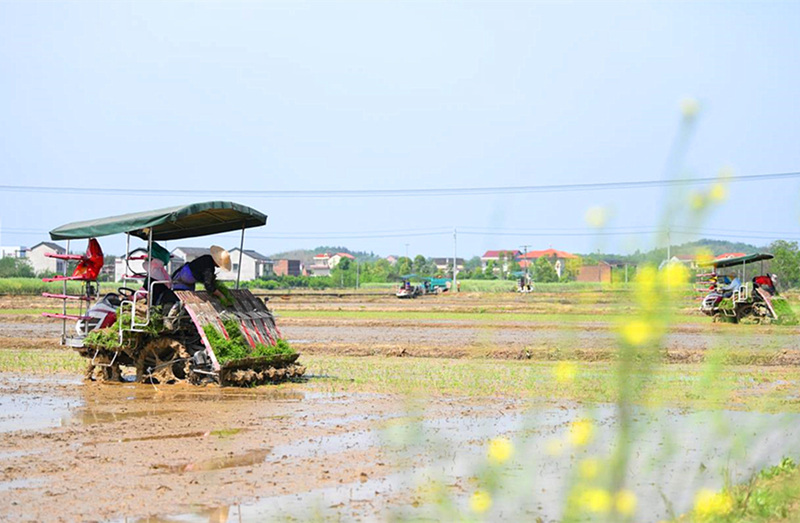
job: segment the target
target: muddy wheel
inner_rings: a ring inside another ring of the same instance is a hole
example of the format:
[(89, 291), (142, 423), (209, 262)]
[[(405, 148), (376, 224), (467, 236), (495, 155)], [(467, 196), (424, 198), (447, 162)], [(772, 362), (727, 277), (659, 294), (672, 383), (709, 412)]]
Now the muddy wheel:
[[(119, 364), (115, 362), (112, 366), (98, 365), (94, 365), (89, 363), (86, 370), (85, 377), (87, 380), (94, 381), (112, 381), (117, 382), (122, 381), (122, 377)], [(107, 364), (109, 362), (99, 357), (97, 362)]]
[(190, 379), (190, 356), (183, 344), (170, 338), (161, 338), (151, 342), (142, 349), (136, 360), (136, 378), (138, 382), (160, 384), (173, 384)]
[(755, 313), (755, 309), (751, 306), (746, 306), (737, 311), (736, 319), (739, 323), (746, 324), (756, 324), (760, 323), (760, 319)]

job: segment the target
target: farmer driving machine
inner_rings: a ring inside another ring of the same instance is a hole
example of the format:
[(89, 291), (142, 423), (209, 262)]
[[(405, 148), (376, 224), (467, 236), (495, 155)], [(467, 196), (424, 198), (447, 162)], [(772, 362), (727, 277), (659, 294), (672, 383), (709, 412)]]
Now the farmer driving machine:
[[(51, 240), (67, 240), (66, 254), (50, 255), (65, 260), (63, 275), (45, 280), (63, 282), (63, 292), (59, 294), (45, 293), (46, 297), (63, 300), (62, 313), (44, 315), (62, 320), (61, 344), (73, 348), (89, 361), (87, 379), (121, 380), (124, 367), (134, 368), (138, 382), (167, 384), (185, 381), (196, 384), (253, 385), (301, 377), (305, 370), (297, 361), (299, 356), (283, 341), (267, 304), (245, 289), (238, 289), (245, 229), (265, 225), (267, 217), (254, 209), (230, 202), (214, 201), (68, 224), (50, 231)], [(241, 234), (235, 289), (219, 285), (220, 293), (189, 290), (175, 290), (168, 310), (157, 303), (159, 292), (173, 287), (163, 261), (169, 261), (169, 253), (154, 242), (190, 238), (239, 230)], [(97, 237), (121, 233), (126, 235), (126, 263), (128, 271), (116, 293), (108, 293), (99, 300), (97, 279), (103, 264), (103, 255)], [(85, 255), (70, 254), (70, 240), (89, 239), (89, 248)], [(80, 282), (82, 292), (69, 295), (67, 282)], [(145, 241), (146, 247), (131, 250), (131, 235)], [(69, 259), (79, 263), (71, 276), (67, 276), (66, 263)], [(78, 314), (67, 314), (67, 302), (78, 302)], [(75, 333), (68, 332), (67, 323), (76, 320)], [(141, 273), (131, 269), (136, 261), (141, 262)]]
[[(703, 265), (711, 270), (698, 275), (699, 281), (704, 288), (702, 292), (707, 292), (700, 307), (700, 311), (718, 321), (725, 321), (733, 323), (774, 323), (796, 325), (798, 320), (787, 300), (778, 294), (776, 284), (777, 277), (773, 274), (768, 274), (764, 269), (764, 262), (773, 258), (773, 254), (757, 253), (748, 255), (718, 260)], [(750, 265), (760, 261), (760, 266), (754, 277), (748, 281), (748, 268), (751, 267), (750, 274), (754, 272)]]

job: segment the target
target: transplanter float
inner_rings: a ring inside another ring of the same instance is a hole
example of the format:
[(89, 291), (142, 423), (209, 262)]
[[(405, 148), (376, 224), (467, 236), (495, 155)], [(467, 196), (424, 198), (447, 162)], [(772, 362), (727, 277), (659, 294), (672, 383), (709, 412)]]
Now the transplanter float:
[[(213, 201), (67, 224), (50, 231), (50, 239), (67, 241), (66, 254), (50, 255), (65, 260), (63, 275), (45, 280), (64, 282), (62, 294), (44, 293), (46, 297), (62, 300), (62, 313), (44, 315), (62, 320), (61, 344), (72, 347), (89, 360), (87, 377), (93, 379), (122, 380), (124, 367), (135, 367), (137, 381), (164, 384), (185, 381), (197, 384), (213, 382), (223, 385), (253, 385), (300, 377), (306, 369), (297, 363), (298, 355), (284, 342), (267, 305), (248, 290), (238, 288), (245, 229), (265, 225), (267, 216), (254, 209), (231, 202)], [(154, 301), (154, 286), (171, 284), (166, 273), (159, 279), (154, 271), (147, 272), (154, 259), (154, 242), (189, 238), (241, 230), (240, 256), (235, 289), (225, 290), (223, 301), (205, 291), (175, 290), (179, 302), (167, 314)], [(97, 279), (103, 264), (103, 253), (96, 238), (114, 234), (126, 234), (126, 262), (128, 271), (116, 293), (109, 293), (99, 300)], [(85, 255), (70, 254), (70, 240), (89, 239), (89, 247)], [(79, 282), (82, 286), (81, 294), (69, 295), (67, 285), (69, 281)], [(131, 270), (132, 260), (144, 261), (145, 273)], [(79, 314), (67, 314), (67, 305), (71, 302), (78, 302)], [(131, 236), (145, 241), (145, 246), (131, 249)], [(78, 262), (72, 275), (67, 275), (66, 261)], [(67, 328), (67, 321), (76, 321), (75, 333)]]

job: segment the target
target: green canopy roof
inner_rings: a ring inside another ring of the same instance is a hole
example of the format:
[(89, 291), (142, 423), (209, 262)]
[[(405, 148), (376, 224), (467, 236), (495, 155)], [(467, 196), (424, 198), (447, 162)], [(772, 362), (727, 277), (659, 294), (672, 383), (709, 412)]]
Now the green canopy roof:
[(774, 258), (773, 254), (765, 253), (756, 253), (748, 255), (733, 258), (729, 258), (718, 260), (714, 260), (710, 262), (701, 264), (703, 266), (712, 266), (716, 268), (721, 268), (730, 267), (738, 265), (766, 260)]
[(219, 201), (212, 201), (129, 214), (66, 224), (50, 231), (51, 240), (83, 239), (122, 233), (128, 233), (143, 239), (148, 239), (148, 230), (152, 229), (154, 240), (168, 240), (195, 237), (261, 226), (266, 223), (267, 216), (249, 207), (231, 202)]

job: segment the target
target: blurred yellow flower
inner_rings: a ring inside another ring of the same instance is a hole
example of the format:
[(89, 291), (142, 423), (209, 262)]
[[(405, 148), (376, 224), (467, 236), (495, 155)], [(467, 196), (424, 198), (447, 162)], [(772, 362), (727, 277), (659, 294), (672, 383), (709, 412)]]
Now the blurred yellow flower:
[(700, 192), (696, 191), (692, 191), (689, 196), (689, 203), (692, 210), (698, 211), (703, 209), (706, 205), (706, 199), (704, 194)]
[(445, 486), (439, 481), (432, 479), (420, 485), (417, 489), (417, 493), (428, 503), (439, 503), (445, 498), (447, 494)]
[(632, 516), (635, 512), (637, 504), (637, 499), (635, 494), (631, 491), (627, 489), (623, 489), (618, 491), (615, 497), (615, 508), (618, 513), (625, 516)]
[(470, 508), (475, 512), (480, 514), (486, 512), (491, 507), (492, 503), (491, 495), (484, 490), (476, 490), (473, 494), (470, 500)]
[(554, 369), (554, 372), (556, 380), (559, 384), (568, 384), (573, 382), (575, 378), (577, 371), (576, 367), (573, 363), (569, 362), (559, 362)]
[(600, 228), (604, 226), (607, 222), (609, 213), (605, 207), (595, 206), (588, 209), (585, 215), (585, 219), (587, 223), (591, 226), (596, 228)]
[(707, 265), (713, 262), (714, 258), (713, 254), (710, 250), (706, 249), (701, 249), (697, 251), (696, 258), (698, 265)]
[(638, 270), (635, 281), (643, 288), (648, 290), (654, 286), (657, 278), (657, 271), (655, 267), (651, 265), (647, 265)]
[(687, 119), (692, 119), (699, 113), (700, 109), (700, 104), (696, 98), (690, 97), (684, 97), (680, 102), (680, 109), (683, 116)]
[(710, 489), (702, 489), (695, 495), (695, 503), (694, 510), (696, 515), (702, 519), (711, 518), (714, 516), (721, 516), (729, 513), (733, 507), (733, 500), (729, 494), (722, 492), (716, 492)]
[(727, 197), (727, 190), (726, 186), (721, 183), (717, 182), (710, 188), (708, 196), (710, 201), (718, 203), (724, 201)]
[(674, 288), (679, 287), (688, 282), (689, 278), (689, 272), (685, 265), (681, 263), (668, 263), (661, 274), (665, 284), (669, 288)]
[(575, 446), (585, 446), (592, 440), (594, 432), (594, 427), (591, 420), (583, 418), (575, 421), (571, 423), (569, 431), (569, 441)]
[(592, 458), (588, 458), (583, 460), (579, 464), (579, 474), (582, 479), (590, 480), (595, 478), (599, 474), (600, 464), (599, 460)]
[(514, 450), (513, 445), (509, 439), (502, 437), (498, 438), (495, 438), (490, 441), (488, 449), (488, 457), (489, 461), (495, 464), (501, 464), (506, 462), (512, 455)]
[(545, 450), (548, 455), (553, 456), (558, 456), (562, 454), (564, 450), (564, 442), (560, 440), (556, 439), (550, 439), (545, 446)]
[(581, 494), (580, 501), (581, 506), (587, 511), (595, 513), (606, 513), (611, 510), (612, 502), (612, 498), (608, 491), (598, 488), (591, 488), (586, 490)]
[(631, 345), (638, 346), (643, 344), (650, 338), (652, 330), (651, 326), (647, 322), (640, 320), (633, 320), (625, 325), (622, 330), (622, 335), (624, 340)]

